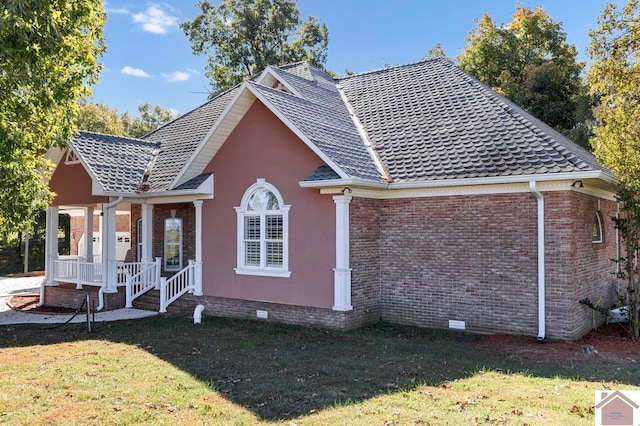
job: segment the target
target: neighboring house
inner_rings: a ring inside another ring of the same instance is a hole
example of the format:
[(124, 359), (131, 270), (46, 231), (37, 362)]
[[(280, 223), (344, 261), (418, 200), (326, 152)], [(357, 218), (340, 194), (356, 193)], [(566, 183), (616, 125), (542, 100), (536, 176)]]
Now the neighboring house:
[[(347, 330), (380, 320), (421, 326), (575, 339), (593, 327), (592, 312), (577, 302), (584, 297), (601, 298), (603, 307), (615, 300), (612, 258), (617, 254), (615, 229), (610, 218), (616, 214), (614, 177), (586, 151), (445, 60), (437, 59), (335, 79), (306, 63), (267, 68), (260, 75), (224, 93), (139, 140), (85, 132), (70, 141), (67, 157), (79, 162), (61, 160), (50, 182), (57, 195), (48, 215), (52, 230), (60, 209), (85, 207), (89, 219), (96, 208), (102, 211), (103, 264), (95, 264), (56, 259), (55, 238), (48, 238), (47, 285), (42, 291), (46, 304), (59, 289), (58, 281), (101, 286), (101, 298), (121, 294), (130, 275), (128, 302), (149, 289), (159, 289), (160, 309), (190, 309), (204, 304), (206, 314), (242, 318), (266, 317), (274, 321)], [(121, 205), (131, 205), (131, 235), (138, 263), (115, 263), (115, 211)]]

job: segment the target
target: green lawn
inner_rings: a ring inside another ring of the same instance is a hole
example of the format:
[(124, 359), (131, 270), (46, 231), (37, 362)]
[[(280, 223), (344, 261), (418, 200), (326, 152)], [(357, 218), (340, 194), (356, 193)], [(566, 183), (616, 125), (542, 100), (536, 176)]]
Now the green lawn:
[(87, 334), (81, 324), (52, 330), (33, 326), (0, 327), (0, 424), (247, 424), (281, 422), (285, 424), (363, 424), (593, 424), (593, 391), (601, 388), (640, 389), (640, 369), (637, 364), (606, 364), (596, 359), (585, 362), (536, 362), (491, 355), (473, 349), (477, 336), (459, 333), (380, 324), (353, 332), (330, 332), (249, 321), (235, 321), (206, 317), (202, 325), (194, 326), (188, 318), (155, 318), (131, 322), (97, 324), (95, 333)]

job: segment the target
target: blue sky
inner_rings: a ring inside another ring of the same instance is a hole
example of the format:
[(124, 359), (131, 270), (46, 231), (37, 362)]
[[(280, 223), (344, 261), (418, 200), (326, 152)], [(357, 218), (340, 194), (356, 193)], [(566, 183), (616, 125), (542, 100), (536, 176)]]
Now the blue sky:
[[(312, 15), (328, 25), (330, 38), (326, 67), (342, 75), (346, 68), (357, 73), (380, 68), (387, 64), (398, 64), (418, 61), (434, 45), (440, 41), (448, 56), (454, 58), (462, 51), (469, 31), (475, 26), (474, 19), (487, 12), (497, 23), (509, 22), (517, 4), (528, 7), (543, 6), (557, 22), (561, 22), (570, 42), (578, 48), (581, 60), (587, 60), (586, 49), (589, 42), (586, 32), (596, 27), (596, 20), (607, 1), (600, 0), (466, 0), (298, 0), (298, 6), (303, 17)], [(138, 104), (149, 102), (183, 114), (205, 102), (209, 84), (204, 74), (205, 58), (192, 55), (189, 43), (177, 24), (196, 16), (195, 0), (170, 0), (154, 2), (110, 0), (104, 2), (108, 17), (104, 32), (108, 49), (101, 61), (104, 67), (99, 83), (93, 87), (94, 101), (103, 103), (122, 112), (136, 113)]]

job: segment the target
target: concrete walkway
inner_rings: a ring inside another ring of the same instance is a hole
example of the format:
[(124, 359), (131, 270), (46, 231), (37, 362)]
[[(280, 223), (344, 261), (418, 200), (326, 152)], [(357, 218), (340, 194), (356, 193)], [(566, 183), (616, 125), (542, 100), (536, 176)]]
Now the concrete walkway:
[[(25, 293), (39, 293), (41, 284), (44, 278), (40, 276), (38, 277), (14, 278), (0, 277), (0, 325), (21, 324), (47, 324), (64, 323), (73, 315), (67, 314), (52, 314), (30, 313), (13, 310), (7, 306), (7, 303), (12, 296)], [(138, 319), (157, 315), (157, 312), (153, 312), (135, 309), (129, 309), (125, 308), (111, 311), (99, 312), (95, 313), (95, 321), (99, 322), (123, 320)], [(70, 321), (73, 323), (82, 323), (86, 322), (86, 314), (80, 314)]]

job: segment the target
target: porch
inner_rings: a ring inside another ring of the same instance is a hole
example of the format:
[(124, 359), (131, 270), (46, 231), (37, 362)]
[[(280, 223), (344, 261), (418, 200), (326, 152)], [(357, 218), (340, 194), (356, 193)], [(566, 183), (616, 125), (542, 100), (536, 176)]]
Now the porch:
[[(77, 307), (80, 293), (85, 297), (87, 290), (96, 304), (95, 309), (99, 311), (123, 308), (131, 308), (135, 299), (153, 289), (159, 292), (159, 313), (165, 313), (168, 306), (183, 295), (189, 293), (198, 296), (202, 296), (201, 227), (201, 214), (202, 201), (194, 201), (191, 208), (195, 210), (195, 260), (188, 260), (184, 268), (178, 269), (169, 277), (163, 276), (163, 260), (165, 269), (169, 260), (158, 257), (151, 259), (153, 243), (153, 204), (141, 204), (142, 216), (136, 225), (137, 229), (137, 244), (129, 248), (129, 252), (136, 250), (135, 261), (118, 260), (116, 253), (117, 233), (115, 223), (117, 205), (123, 201), (121, 197), (100, 206), (99, 223), (99, 238), (85, 238), (94, 234), (94, 210), (96, 206), (74, 206), (70, 207), (52, 206), (47, 211), (45, 278), (41, 287), (40, 304), (54, 306)], [(59, 211), (71, 208), (84, 210), (84, 243), (77, 247), (82, 254), (64, 256), (58, 255), (57, 223)], [(90, 240), (102, 242), (97, 247), (101, 253), (93, 254), (96, 247)]]

